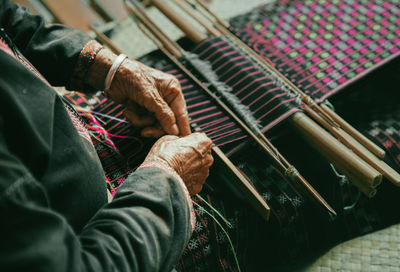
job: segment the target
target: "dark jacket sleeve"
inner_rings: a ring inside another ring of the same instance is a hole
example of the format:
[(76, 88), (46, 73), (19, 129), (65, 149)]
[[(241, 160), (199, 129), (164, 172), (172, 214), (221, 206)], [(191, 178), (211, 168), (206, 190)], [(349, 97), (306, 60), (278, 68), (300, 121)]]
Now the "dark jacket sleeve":
[(113, 201), (105, 205), (88, 223), (80, 233), (75, 233), (62, 215), (52, 210), (45, 190), (39, 181), (35, 179), (18, 159), (10, 153), (0, 132), (0, 209), (1, 221), (0, 228), (2, 235), (0, 246), (0, 263), (1, 271), (108, 271), (170, 271), (177, 262), (192, 232), (189, 221), (190, 212), (182, 189), (173, 177), (158, 168), (142, 168), (130, 176), (120, 188)]
[(53, 86), (64, 86), (69, 84), (69, 81), (74, 71), (79, 54), (84, 47), (91, 39), (88, 35), (68, 27), (56, 24), (47, 24), (41, 16), (37, 15), (32, 15), (26, 8), (15, 3), (9, 0), (0, 0), (0, 28), (3, 28), (7, 34), (23, 54), (40, 72)]

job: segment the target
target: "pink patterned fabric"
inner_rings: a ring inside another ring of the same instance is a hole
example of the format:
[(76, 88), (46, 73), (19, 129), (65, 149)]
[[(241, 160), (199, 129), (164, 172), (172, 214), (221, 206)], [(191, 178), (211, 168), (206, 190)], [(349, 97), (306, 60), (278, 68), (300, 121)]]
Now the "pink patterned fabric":
[[(353, 82), (363, 77), (375, 69), (400, 55), (400, 6), (397, 0), (382, 1), (376, 0), (329, 1), (321, 0), (307, 0), (303, 1), (294, 1), (285, 7), (281, 5), (259, 17), (257, 21), (249, 22), (244, 14), (242, 20), (246, 23), (245, 27), (234, 31), (241, 39), (247, 43), (265, 58), (271, 61), (280, 72), (306, 93), (313, 97), (317, 102), (321, 102), (328, 98)], [(255, 13), (262, 9), (255, 9)]]
[(7, 43), (4, 42), (2, 38), (0, 38), (0, 48), (7, 53), (12, 56), (14, 56), (14, 54), (12, 50), (10, 48)]

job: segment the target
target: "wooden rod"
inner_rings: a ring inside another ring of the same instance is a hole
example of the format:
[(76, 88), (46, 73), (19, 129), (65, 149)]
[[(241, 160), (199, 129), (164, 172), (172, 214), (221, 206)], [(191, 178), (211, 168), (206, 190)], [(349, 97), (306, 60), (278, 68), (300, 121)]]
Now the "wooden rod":
[(125, 0), (125, 5), (129, 11), (147, 27), (151, 32), (155, 34), (162, 43), (167, 49), (170, 52), (175, 56), (179, 58), (182, 57), (180, 50), (175, 44), (175, 42), (173, 41), (162, 32), (156, 25), (151, 23), (151, 20), (147, 15), (143, 8), (140, 7), (135, 1), (131, 1)]
[(350, 173), (360, 181), (368, 180), (372, 184), (378, 184), (382, 178), (382, 175), (376, 170), (362, 160), (325, 130), (321, 129), (315, 122), (302, 113), (295, 113), (293, 117), (292, 122), (299, 132), (304, 136), (306, 140), (318, 150), (330, 161), (344, 172)]
[(234, 173), (238, 181), (235, 186), (237, 188), (242, 192), (249, 203), (257, 212), (263, 218), (267, 220), (269, 219), (270, 209), (268, 205), (262, 197), (254, 187), (249, 181), (237, 168), (226, 156), (220, 149), (219, 147), (215, 146), (212, 149), (215, 155), (217, 155), (219, 159), (223, 161), (225, 165), (229, 168), (232, 173)]
[(215, 28), (211, 23), (204, 18), (200, 16), (189, 6), (187, 2), (184, 2), (180, 0), (171, 0), (184, 11), (197, 21), (197, 22), (205, 28), (209, 34), (213, 36), (218, 37), (222, 35), (222, 33)]
[(229, 26), (226, 22), (213, 12), (204, 1), (200, 0), (196, 0), (197, 3), (212, 16), (214, 17), (219, 24), (225, 28), (228, 28)]
[(104, 44), (114, 53), (118, 55), (122, 53), (122, 52), (115, 43), (95, 27), (94, 27), (91, 23), (90, 28), (96, 35), (103, 44)]
[(361, 192), (369, 198), (371, 198), (375, 196), (377, 192), (377, 190), (376, 188), (372, 188), (366, 185), (365, 182), (358, 180), (356, 177), (352, 176), (352, 173), (348, 173), (344, 172), (343, 173)]
[(203, 32), (198, 30), (194, 25), (187, 20), (182, 17), (183, 16), (178, 16), (177, 12), (172, 9), (165, 0), (152, 0), (151, 3), (156, 7), (167, 17), (185, 33), (189, 38), (195, 42), (199, 42), (203, 40), (207, 37)]
[[(328, 129), (333, 135), (342, 140), (343, 143), (362, 159), (375, 168), (379, 172), (384, 176), (391, 182), (397, 186), (400, 186), (400, 175), (388, 165), (383, 161), (378, 158), (362, 145), (355, 139), (344, 130), (341, 130), (340, 128), (327, 125), (325, 121), (314, 113), (312, 110), (305, 108), (310, 115), (315, 119), (318, 119), (318, 122)], [(369, 184), (370, 186), (375, 187), (380, 184)]]
[(340, 133), (345, 134), (341, 137), (346, 140), (346, 145), (353, 147), (352, 150), (364, 160), (371, 165), (376, 169), (386, 178), (392, 183), (397, 186), (400, 186), (400, 176), (398, 172), (397, 172), (383, 161), (379, 159), (367, 149), (348, 134), (347, 136), (345, 131), (340, 131)]
[(343, 119), (328, 107), (326, 105), (322, 104), (323, 105), (320, 105), (324, 111), (342, 127), (345, 131), (350, 132), (352, 132), (350, 134), (362, 144), (365, 146), (372, 152), (377, 156), (383, 159), (385, 155), (385, 151), (379, 147), (369, 139), (367, 138), (362, 134)]
[[(335, 127), (330, 127), (322, 117), (321, 117), (310, 108), (306, 106), (304, 109), (310, 116), (320, 124), (323, 124), (323, 126), (327, 126), (329, 127), (332, 134), (336, 136), (339, 134), (342, 136), (344, 135), (340, 133), (344, 131), (339, 130)], [(367, 179), (361, 180), (365, 183), (370, 187), (374, 187), (378, 186), (381, 181), (382, 180), (378, 180), (371, 178), (373, 179)], [(369, 171), (370, 171), (370, 167), (371, 166), (366, 163), (364, 165), (368, 166), (366, 169), (362, 168), (359, 169), (360, 172)], [(346, 139), (342, 142), (347, 146), (342, 146), (345, 148), (351, 145), (349, 139)], [(362, 161), (361, 157), (357, 157), (358, 160)], [(332, 137), (332, 138), (336, 140), (336, 139)], [(336, 142), (340, 143), (337, 141), (336, 141)], [(348, 153), (351, 154), (353, 153)], [(346, 159), (345, 162), (347, 161)], [(344, 166), (346, 165), (345, 163)], [(362, 166), (361, 164), (360, 167)]]

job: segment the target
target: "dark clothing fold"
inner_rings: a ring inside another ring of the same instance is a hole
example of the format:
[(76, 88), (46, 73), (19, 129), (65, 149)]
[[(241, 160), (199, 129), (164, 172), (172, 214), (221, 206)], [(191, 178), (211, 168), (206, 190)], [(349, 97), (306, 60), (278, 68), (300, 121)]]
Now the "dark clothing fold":
[[(44, 81), (19, 59), (0, 47), (0, 168), (0, 212), (1, 218), (0, 271), (171, 271), (178, 260), (191, 234), (190, 211), (184, 192), (175, 178), (164, 170), (154, 167), (142, 168), (129, 176), (111, 202), (107, 203), (106, 183), (103, 170), (84, 124), (77, 114), (66, 106), (61, 97)], [(51, 84), (62, 85), (67, 84), (83, 46), (91, 39), (86, 35), (62, 26), (45, 24), (42, 18), (27, 13), (25, 9), (9, 1), (0, 0), (0, 27), (4, 29), (12, 43), (9, 48), (17, 47)]]

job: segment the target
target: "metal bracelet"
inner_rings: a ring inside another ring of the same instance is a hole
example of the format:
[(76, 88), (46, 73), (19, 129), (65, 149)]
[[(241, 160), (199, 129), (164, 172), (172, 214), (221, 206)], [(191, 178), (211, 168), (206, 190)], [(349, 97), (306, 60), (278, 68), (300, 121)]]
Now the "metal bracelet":
[(125, 54), (120, 54), (115, 60), (107, 74), (104, 85), (104, 88), (103, 93), (106, 94), (106, 92), (110, 90), (113, 79), (119, 67), (122, 63), (127, 57)]

